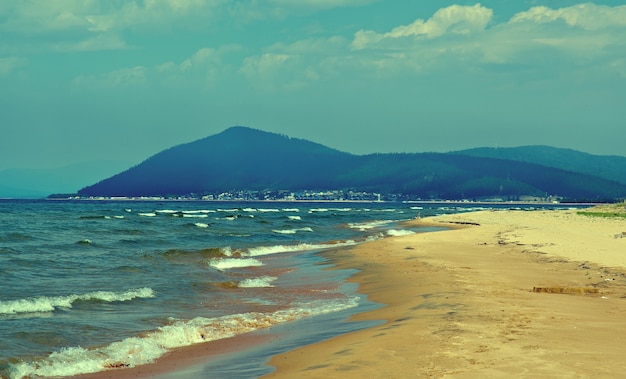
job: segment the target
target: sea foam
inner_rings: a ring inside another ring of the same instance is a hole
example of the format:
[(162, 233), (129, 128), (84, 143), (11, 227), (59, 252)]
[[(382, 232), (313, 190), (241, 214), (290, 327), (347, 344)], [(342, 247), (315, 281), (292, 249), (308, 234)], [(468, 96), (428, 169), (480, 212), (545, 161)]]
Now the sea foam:
[(133, 289), (123, 292), (98, 291), (82, 294), (74, 294), (66, 296), (54, 296), (50, 297), (46, 296), (6, 301), (0, 301), (0, 315), (27, 313), (51, 312), (59, 308), (72, 308), (73, 303), (77, 301), (93, 301), (116, 302), (128, 301), (137, 298), (150, 298), (154, 297), (154, 291), (150, 288), (141, 288), (139, 289)]
[(233, 268), (253, 267), (258, 266), (262, 266), (263, 264), (262, 262), (256, 259), (252, 258), (225, 258), (223, 259), (213, 259), (209, 260), (209, 266), (214, 268), (218, 270), (225, 270)]
[(322, 250), (346, 246), (352, 246), (357, 243), (354, 241), (349, 240), (332, 243), (318, 244), (312, 244), (304, 243), (293, 245), (283, 245), (261, 246), (250, 248), (247, 250), (246, 254), (253, 257), (283, 253), (316, 250)]
[(271, 230), (275, 233), (282, 234), (296, 234), (296, 233), (301, 231), (308, 232), (313, 232), (313, 229), (309, 227), (304, 227), (302, 228), (291, 229), (279, 230)]
[(392, 229), (387, 231), (387, 235), (392, 236), (403, 236), (408, 235), (415, 234), (415, 232), (410, 230), (398, 230)]
[(274, 287), (271, 283), (277, 279), (277, 277), (263, 276), (264, 277), (252, 278), (246, 279), (239, 282), (238, 285), (239, 288), (255, 288)]
[(361, 223), (352, 223), (348, 224), (349, 227), (360, 231), (365, 231), (384, 226), (389, 224), (393, 222), (394, 221), (386, 220), (378, 220), (376, 221), (367, 222)]
[(187, 321), (177, 321), (147, 333), (140, 337), (131, 337), (100, 348), (87, 349), (80, 347), (69, 347), (53, 353), (47, 357), (33, 362), (21, 362), (11, 365), (10, 378), (68, 376), (97, 372), (113, 368), (130, 367), (151, 363), (171, 349), (211, 341), (227, 338), (303, 318), (345, 310), (358, 306), (358, 297), (336, 300), (318, 300), (306, 303), (295, 304), (292, 308), (268, 313), (255, 312), (231, 315), (215, 318), (198, 317)]

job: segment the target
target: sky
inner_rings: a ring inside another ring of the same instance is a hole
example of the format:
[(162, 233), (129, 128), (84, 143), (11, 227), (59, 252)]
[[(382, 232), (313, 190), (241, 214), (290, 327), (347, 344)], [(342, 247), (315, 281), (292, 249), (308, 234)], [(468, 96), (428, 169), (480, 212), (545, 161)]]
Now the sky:
[(237, 124), (313, 141), (354, 154), (397, 152), (443, 152), (483, 146), (500, 147), (531, 145), (550, 145), (603, 155), (626, 155), (626, 1), (581, 2), (561, 0), (410, 1), (402, 0), (58, 0), (0, 1), (0, 169), (42, 169), (113, 160), (136, 164), (166, 148), (213, 135)]

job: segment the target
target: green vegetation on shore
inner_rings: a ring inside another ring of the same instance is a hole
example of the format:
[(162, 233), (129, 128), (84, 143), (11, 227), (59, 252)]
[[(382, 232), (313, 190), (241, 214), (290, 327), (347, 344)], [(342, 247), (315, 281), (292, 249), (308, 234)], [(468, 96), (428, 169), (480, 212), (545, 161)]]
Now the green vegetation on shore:
[(620, 202), (622, 203), (613, 204), (599, 205), (588, 210), (582, 211), (577, 212), (577, 214), (585, 216), (595, 217), (612, 218), (626, 218), (626, 202)]

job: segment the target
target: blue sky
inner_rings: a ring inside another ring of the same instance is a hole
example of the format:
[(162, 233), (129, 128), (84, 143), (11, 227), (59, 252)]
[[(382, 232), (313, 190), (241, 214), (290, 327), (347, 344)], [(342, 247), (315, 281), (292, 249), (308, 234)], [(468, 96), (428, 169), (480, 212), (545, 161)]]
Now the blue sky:
[(626, 1), (598, 1), (594, 2), (501, 0), (484, 1), (328, 0), (134, 0), (0, 1), (0, 168), (52, 168), (83, 162), (114, 160), (135, 164), (168, 147), (212, 135), (236, 124), (307, 139), (351, 153), (448, 151), (481, 146), (513, 146), (543, 144), (606, 155), (625, 155), (626, 85)]

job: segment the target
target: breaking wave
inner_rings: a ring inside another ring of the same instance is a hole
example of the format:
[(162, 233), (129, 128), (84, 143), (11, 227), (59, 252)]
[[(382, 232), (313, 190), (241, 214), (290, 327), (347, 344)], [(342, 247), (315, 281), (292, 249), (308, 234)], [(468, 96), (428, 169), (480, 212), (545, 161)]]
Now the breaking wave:
[(153, 362), (171, 349), (211, 341), (227, 338), (299, 319), (345, 310), (358, 306), (358, 297), (339, 300), (320, 300), (299, 304), (289, 309), (268, 313), (255, 312), (231, 315), (215, 318), (198, 317), (187, 321), (175, 321), (171, 324), (159, 328), (140, 337), (131, 337), (99, 348), (87, 349), (80, 347), (68, 347), (52, 353), (48, 357), (32, 362), (20, 362), (12, 365), (9, 378), (69, 376), (104, 371), (108, 369), (137, 366)]
[(86, 293), (81, 295), (76, 294), (65, 296), (54, 296), (50, 297), (46, 296), (31, 298), (6, 301), (0, 301), (0, 315), (9, 315), (25, 313), (33, 313), (50, 312), (60, 308), (72, 308), (73, 303), (77, 301), (91, 301), (120, 302), (132, 300), (136, 298), (151, 298), (155, 296), (153, 289), (147, 288), (133, 289), (123, 292), (98, 291)]
[(213, 259), (209, 260), (209, 266), (221, 271), (230, 269), (235, 268), (254, 267), (263, 265), (262, 261), (252, 258), (225, 258), (223, 259)]
[(309, 227), (306, 227), (302, 228), (291, 229), (279, 230), (271, 230), (275, 233), (282, 234), (295, 234), (302, 231), (305, 232), (313, 232), (313, 229)]
[(238, 285), (239, 288), (255, 288), (274, 287), (271, 283), (277, 279), (277, 277), (263, 276), (264, 277), (252, 278), (246, 279), (239, 282)]

